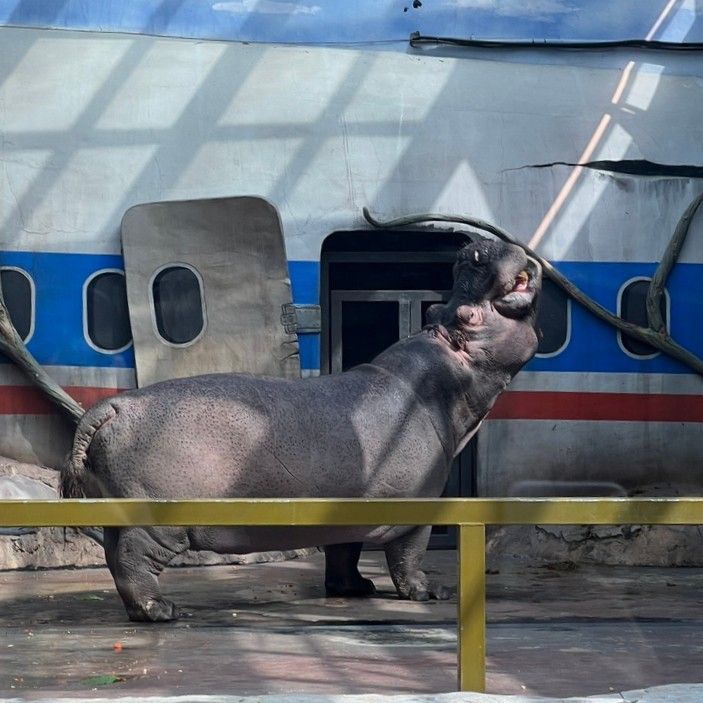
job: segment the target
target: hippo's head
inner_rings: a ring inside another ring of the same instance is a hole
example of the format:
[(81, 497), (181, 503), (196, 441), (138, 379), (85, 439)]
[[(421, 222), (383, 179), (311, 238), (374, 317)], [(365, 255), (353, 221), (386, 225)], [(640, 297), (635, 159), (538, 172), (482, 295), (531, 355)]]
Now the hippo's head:
[(537, 301), (541, 287), (541, 267), (536, 261), (528, 257), (520, 247), (499, 241), (482, 238), (469, 244), (459, 251), (454, 269), (454, 285), (450, 300), (445, 304), (434, 305), (427, 311), (428, 330), (447, 345), (462, 363), (481, 363), (504, 368), (512, 375), (535, 354), (538, 343), (536, 329)]

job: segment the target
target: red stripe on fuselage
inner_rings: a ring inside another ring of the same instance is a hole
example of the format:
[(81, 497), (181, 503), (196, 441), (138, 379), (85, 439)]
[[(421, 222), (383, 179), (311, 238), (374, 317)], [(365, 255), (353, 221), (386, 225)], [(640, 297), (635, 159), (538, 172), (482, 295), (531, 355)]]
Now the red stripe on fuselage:
[(502, 394), (489, 415), (489, 419), (573, 420), (598, 421), (616, 421), (703, 422), (703, 397), (698, 395), (666, 394), (640, 394), (573, 392), (513, 391)]
[[(0, 414), (33, 415), (40, 415), (58, 412), (55, 407), (38, 388), (31, 386), (0, 386)], [(85, 409), (87, 409), (102, 399), (119, 393), (121, 389), (113, 388), (91, 387), (74, 387), (68, 386), (63, 389)]]
[[(488, 418), (494, 420), (522, 419), (531, 420), (618, 421), (703, 422), (703, 396), (676, 394), (642, 394), (534, 391), (510, 391), (500, 396)], [(31, 415), (43, 415), (57, 411), (39, 390), (30, 386), (0, 386), (0, 414)], [(87, 409), (102, 399), (119, 393), (121, 389), (94, 387), (65, 387), (66, 392)]]

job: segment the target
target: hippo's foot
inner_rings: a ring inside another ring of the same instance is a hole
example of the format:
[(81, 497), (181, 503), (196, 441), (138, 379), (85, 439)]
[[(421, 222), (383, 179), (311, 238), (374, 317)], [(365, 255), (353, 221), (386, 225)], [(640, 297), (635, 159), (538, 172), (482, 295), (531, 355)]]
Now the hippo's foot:
[(431, 583), (420, 567), (428, 544), (431, 531), (431, 527), (422, 526), (414, 528), (400, 537), (388, 543), (385, 548), (386, 556), (391, 577), (400, 598), (418, 601), (426, 601), (432, 599), (443, 600), (449, 598), (449, 592), (447, 588)]
[(138, 622), (166, 622), (178, 619), (179, 615), (178, 609), (174, 603), (164, 598), (158, 598), (156, 599), (148, 599), (143, 605), (139, 603), (133, 603), (127, 607), (127, 612), (130, 620)]
[(326, 562), (325, 587), (327, 595), (333, 597), (364, 597), (372, 595), (376, 592), (374, 584), (371, 580), (363, 577), (358, 570), (358, 561), (361, 553), (362, 543), (344, 543), (346, 544), (330, 545), (325, 547)]
[(448, 588), (442, 585), (429, 582), (424, 572), (418, 571), (409, 578), (407, 583), (403, 584), (400, 588), (396, 585), (399, 597), (402, 599), (417, 601), (440, 600), (447, 600), (450, 596), (450, 592)]
[(354, 583), (337, 583), (326, 580), (325, 585), (326, 594), (330, 597), (345, 597), (349, 598), (362, 597), (366, 597), (374, 594), (376, 590), (374, 583), (369, 579), (361, 577)]
[(152, 533), (143, 528), (104, 528), (104, 545), (106, 560), (130, 620), (141, 622), (165, 622), (177, 619), (179, 615), (176, 605), (162, 596), (158, 581), (158, 576), (169, 561), (178, 553), (187, 547), (187, 534), (182, 528), (159, 528)]

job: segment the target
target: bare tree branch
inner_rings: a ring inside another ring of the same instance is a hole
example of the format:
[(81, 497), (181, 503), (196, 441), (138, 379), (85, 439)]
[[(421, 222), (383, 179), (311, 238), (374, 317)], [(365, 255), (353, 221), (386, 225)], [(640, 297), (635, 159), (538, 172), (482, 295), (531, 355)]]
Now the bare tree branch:
[(2, 295), (2, 287), (0, 284), (0, 351), (10, 357), (28, 377), (37, 386), (77, 424), (84, 412), (80, 405), (59, 386), (43, 369), (29, 352), (17, 332), (12, 323)]
[(650, 283), (646, 299), (647, 317), (650, 328), (663, 336), (667, 335), (666, 325), (661, 314), (661, 303), (667, 279), (674, 264), (677, 260), (686, 238), (692, 220), (698, 208), (703, 201), (703, 192), (691, 202), (678, 222), (673, 235), (665, 251), (661, 261)]
[[(685, 364), (697, 373), (703, 376), (703, 360), (679, 345), (667, 334), (665, 328), (663, 333), (627, 322), (602, 306), (587, 295), (572, 283), (548, 262), (530, 248), (505, 230), (485, 221), (475, 218), (455, 215), (427, 214), (414, 215), (383, 221), (379, 220), (371, 215), (365, 206), (363, 212), (365, 219), (373, 226), (379, 228), (393, 228), (428, 222), (444, 222), (464, 225), (489, 232), (502, 240), (519, 246), (530, 256), (540, 262), (546, 276), (550, 279), (570, 296), (599, 318), (630, 337), (650, 345)], [(676, 234), (683, 228), (683, 235), (679, 235), (680, 243), (677, 248), (669, 246), (667, 254), (672, 251), (671, 262), (665, 270), (663, 260), (660, 268), (664, 274), (664, 281), (679, 252), (690, 221), (703, 196), (697, 198), (685, 212), (682, 221), (687, 218), (684, 226), (680, 221), (672, 240), (676, 238)]]

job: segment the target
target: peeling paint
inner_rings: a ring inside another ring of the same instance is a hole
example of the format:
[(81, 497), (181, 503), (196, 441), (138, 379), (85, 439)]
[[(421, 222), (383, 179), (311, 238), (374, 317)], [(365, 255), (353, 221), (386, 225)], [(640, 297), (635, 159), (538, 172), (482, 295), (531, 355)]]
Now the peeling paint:
[(514, 169), (506, 169), (510, 171), (514, 170), (551, 168), (556, 166), (579, 167), (632, 175), (673, 177), (682, 178), (703, 178), (703, 166), (692, 164), (668, 164), (655, 162), (645, 159), (625, 159), (621, 160), (596, 160), (583, 163), (556, 161), (548, 163), (532, 164)]

